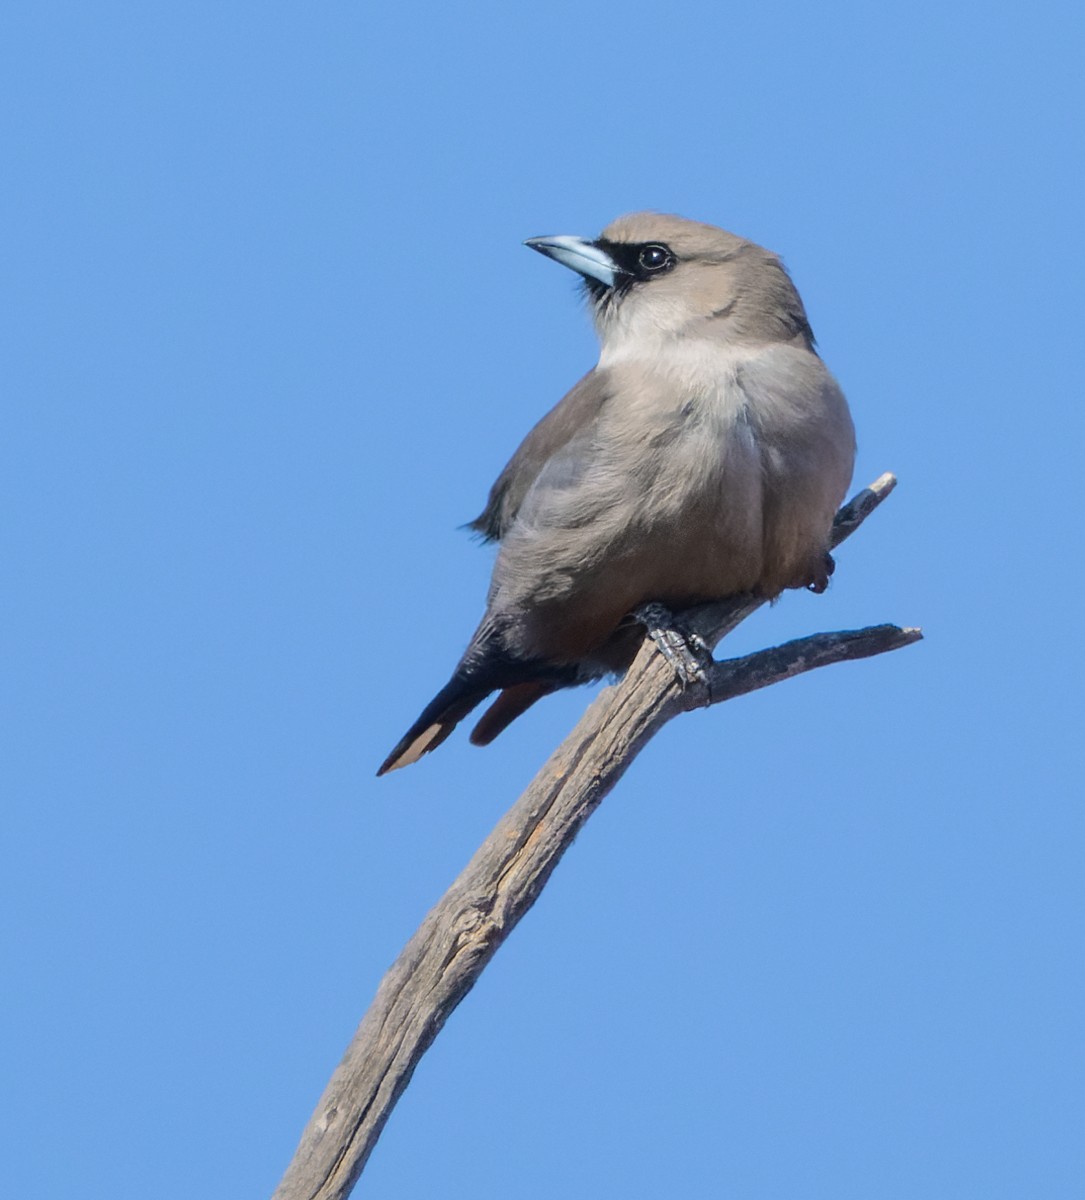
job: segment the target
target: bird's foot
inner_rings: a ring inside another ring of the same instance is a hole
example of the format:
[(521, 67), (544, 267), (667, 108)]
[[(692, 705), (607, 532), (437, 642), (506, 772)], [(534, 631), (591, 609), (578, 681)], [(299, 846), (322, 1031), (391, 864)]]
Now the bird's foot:
[(830, 553), (826, 551), (820, 568), (811, 577), (806, 584), (806, 588), (816, 594), (822, 594), (828, 587), (830, 578), (835, 570), (835, 561)]
[(707, 644), (701, 636), (685, 628), (663, 604), (647, 603), (634, 610), (632, 615), (636, 621), (644, 626), (646, 633), (675, 672), (676, 676), (683, 687), (688, 687), (695, 682), (708, 687), (708, 669), (713, 663), (711, 652)]

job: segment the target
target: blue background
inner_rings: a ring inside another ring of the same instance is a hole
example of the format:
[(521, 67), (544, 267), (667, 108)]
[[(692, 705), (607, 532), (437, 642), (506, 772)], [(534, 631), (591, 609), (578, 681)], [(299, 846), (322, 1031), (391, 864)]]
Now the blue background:
[(596, 232), (618, 213), (650, 206), (723, 225), (782, 253), (803, 293), (823, 353), (849, 394), (860, 435), (857, 487), (892, 469), (900, 489), (844, 550), (829, 595), (790, 594), (733, 639), (736, 653), (814, 631), (891, 621), (925, 626), (921, 646), (824, 671), (674, 723), (657, 737), (585, 830), (536, 905), (441, 1034), (392, 1117), (359, 1189), (370, 1196), (963, 1198), (1080, 1197), (1083, 1155), (1081, 486), (1082, 97), (1079, 13), (1069, 5), (881, 4), (470, 5), (14, 3), (1, 19), (2, 539), (3, 838), (0, 1045), (6, 1194), (22, 1197), (257, 1197), (268, 1194), (383, 972), (414, 928), (591, 698), (586, 690), (548, 699), (486, 751), (457, 736), (420, 765), (376, 781), (373, 770), (452, 667), (479, 615), (492, 555), (459, 532), (524, 432), (594, 360), (594, 340), (571, 274), (519, 246), (527, 235)]

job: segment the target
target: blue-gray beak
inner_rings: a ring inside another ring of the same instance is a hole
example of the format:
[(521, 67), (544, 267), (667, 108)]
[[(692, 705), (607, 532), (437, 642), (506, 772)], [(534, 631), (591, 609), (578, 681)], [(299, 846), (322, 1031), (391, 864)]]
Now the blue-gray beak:
[(524, 244), (568, 267), (580, 274), (595, 279), (609, 288), (614, 286), (617, 276), (624, 273), (611, 257), (594, 243), (578, 237), (561, 235), (526, 239)]

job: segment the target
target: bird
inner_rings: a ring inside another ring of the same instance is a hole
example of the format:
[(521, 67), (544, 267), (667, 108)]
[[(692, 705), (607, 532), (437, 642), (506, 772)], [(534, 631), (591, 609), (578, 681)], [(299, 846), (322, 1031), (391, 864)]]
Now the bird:
[(598, 363), (533, 427), (493, 484), (482, 512), (468, 527), (498, 546), (484, 614), (453, 674), (382, 763), (378, 775), (412, 763), (444, 741), (460, 721), (496, 691), (498, 695), (473, 729), (470, 741), (484, 746), (536, 701), (553, 691), (624, 671), (659, 615), (749, 592), (773, 600), (789, 587), (824, 591), (834, 565), (828, 548), (832, 521), (851, 480), (856, 446), (853, 422), (843, 392), (819, 355), (802, 300), (779, 256), (759, 245), (712, 225), (654, 211), (619, 216), (595, 240), (564, 235), (529, 238), (525, 245), (579, 274), (600, 344)]

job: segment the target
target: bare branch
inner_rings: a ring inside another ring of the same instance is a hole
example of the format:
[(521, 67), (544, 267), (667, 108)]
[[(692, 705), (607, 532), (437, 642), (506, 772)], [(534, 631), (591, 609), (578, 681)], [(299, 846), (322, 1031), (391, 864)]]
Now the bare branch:
[(767, 686), (816, 668), (844, 661), (869, 657), (906, 646), (922, 639), (922, 632), (916, 628), (902, 628), (892, 625), (880, 625), (853, 631), (816, 634), (738, 659), (715, 663), (708, 682), (709, 702), (715, 704)]
[[(424, 1052), (499, 946), (531, 906), (576, 834), (648, 740), (669, 718), (698, 705), (720, 702), (821, 666), (896, 649), (921, 638), (920, 631), (884, 625), (854, 632), (819, 634), (712, 667), (709, 689), (680, 689), (669, 666), (648, 639), (620, 683), (603, 690), (424, 921), (387, 974), (304, 1132), (294, 1157), (273, 1200), (341, 1200), (350, 1193), (390, 1113)], [(763, 603), (755, 597), (741, 597), (683, 613), (683, 621), (713, 644)], [(833, 546), (848, 538), (892, 490), (896, 479), (887, 474), (843, 506), (834, 525)]]

